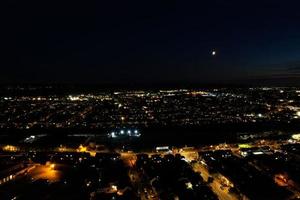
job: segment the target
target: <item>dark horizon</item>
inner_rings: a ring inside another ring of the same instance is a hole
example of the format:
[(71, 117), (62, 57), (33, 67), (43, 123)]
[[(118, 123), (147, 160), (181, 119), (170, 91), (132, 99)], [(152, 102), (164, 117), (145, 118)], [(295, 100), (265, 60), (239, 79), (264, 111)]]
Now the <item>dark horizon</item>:
[(215, 88), (236, 88), (259, 87), (300, 87), (300, 80), (297, 78), (251, 78), (247, 79), (239, 80), (232, 80), (214, 81), (210, 82), (206, 81), (201, 82), (181, 81), (163, 82), (165, 81), (157, 82), (138, 82), (114, 83), (110, 82), (100, 83), (96, 83), (84, 82), (86, 83), (78, 82), (63, 82), (55, 81), (49, 82), (45, 81), (35, 82), (4, 82), (0, 83), (0, 87), (3, 88), (11, 87), (12, 88), (22, 87), (26, 88), (31, 87), (46, 87), (77, 88), (75, 87), (82, 88), (115, 89), (169, 89), (176, 88), (181, 89), (188, 88), (186, 89)]

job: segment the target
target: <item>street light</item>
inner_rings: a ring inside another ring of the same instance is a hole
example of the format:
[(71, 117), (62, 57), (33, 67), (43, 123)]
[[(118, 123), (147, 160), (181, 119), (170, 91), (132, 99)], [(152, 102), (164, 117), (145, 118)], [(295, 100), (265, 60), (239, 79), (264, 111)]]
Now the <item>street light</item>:
[(55, 164), (51, 164), (50, 167), (51, 170), (54, 170), (55, 166)]

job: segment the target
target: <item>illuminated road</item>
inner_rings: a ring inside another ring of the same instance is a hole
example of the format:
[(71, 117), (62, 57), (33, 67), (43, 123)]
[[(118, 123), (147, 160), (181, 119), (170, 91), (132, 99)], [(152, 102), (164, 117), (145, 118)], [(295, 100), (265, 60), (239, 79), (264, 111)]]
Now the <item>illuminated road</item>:
[[(220, 174), (210, 174), (206, 168), (205, 163), (201, 163), (201, 161), (199, 161), (198, 152), (212, 151), (219, 150), (230, 150), (235, 156), (241, 157), (240, 152), (240, 148), (235, 144), (220, 144), (216, 145), (213, 145), (195, 148), (194, 147), (182, 148), (173, 148), (173, 154), (178, 153), (185, 157), (188, 162), (193, 161), (198, 161), (193, 165), (194, 171), (200, 173), (204, 180), (204, 181), (208, 181), (208, 177), (213, 177), (213, 182), (208, 184), (211, 188), (213, 192), (217, 195), (220, 200), (237, 200), (242, 198), (247, 199), (248, 198), (241, 194), (236, 194), (229, 192), (230, 187), (233, 187), (233, 184), (231, 182), (227, 187), (224, 183), (225, 177)], [(288, 141), (259, 140), (252, 143), (248, 146), (255, 147), (263, 147), (268, 146), (271, 150), (279, 150), (281, 145), (288, 144)], [(143, 183), (141, 179), (140, 175), (132, 173), (130, 178), (136, 179), (132, 182), (138, 185), (138, 182), (141, 181), (138, 190), (141, 197), (141, 199), (154, 199), (147, 196), (148, 189), (152, 189), (147, 187), (147, 182)], [(132, 152), (128, 153), (121, 153), (121, 156), (126, 164), (132, 168), (136, 160), (136, 153)], [(138, 152), (141, 153), (148, 154), (148, 157), (156, 153), (154, 152)], [(159, 152), (162, 156), (170, 153)]]
[(128, 167), (133, 168), (135, 165), (137, 158), (135, 153), (128, 153), (122, 152), (120, 153), (121, 157), (121, 158)]
[(210, 176), (214, 178), (213, 182), (209, 184), (213, 191), (218, 197), (221, 200), (238, 200), (238, 198), (234, 195), (228, 192), (229, 188), (228, 187), (224, 187), (224, 185), (222, 185), (219, 176), (215, 175), (210, 175), (208, 171), (205, 167), (204, 165), (199, 162), (196, 162), (193, 167), (194, 171), (200, 173), (204, 181), (208, 181), (208, 177), (210, 177)]
[(208, 181), (208, 177), (210, 176), (208, 171), (203, 165), (198, 162), (194, 164), (193, 168), (195, 172), (201, 173), (201, 175), (204, 180), (204, 181)]
[(35, 165), (31, 165), (27, 167), (23, 169), (22, 169), (19, 171), (13, 174), (11, 174), (7, 177), (4, 179), (0, 180), (0, 185), (4, 184), (17, 179), (25, 175), (29, 172), (33, 170), (36, 166)]
[(42, 179), (47, 180), (50, 182), (56, 182), (60, 180), (62, 173), (59, 171), (54, 169), (49, 165), (42, 165), (36, 164), (34, 168), (28, 172), (27, 176), (28, 176), (33, 180), (37, 180)]
[(141, 200), (158, 200), (158, 196), (154, 189), (151, 185), (149, 180), (140, 172), (138, 172), (135, 166), (136, 160), (137, 159), (136, 154), (132, 153), (121, 153), (121, 158), (126, 165), (130, 168), (129, 171), (129, 177), (134, 188), (138, 193)]

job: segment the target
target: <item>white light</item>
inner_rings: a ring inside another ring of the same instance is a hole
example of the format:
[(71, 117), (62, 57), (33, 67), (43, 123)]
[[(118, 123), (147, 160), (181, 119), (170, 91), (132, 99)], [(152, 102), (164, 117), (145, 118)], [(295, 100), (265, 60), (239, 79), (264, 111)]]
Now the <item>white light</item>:
[(184, 183), (186, 184), (186, 188), (189, 189), (191, 189), (192, 191), (193, 187), (193, 186), (191, 182), (187, 182), (189, 183)]
[(118, 189), (119, 188), (115, 185), (112, 185), (111, 188), (112, 190), (117, 191)]
[(212, 53), (211, 53), (213, 56), (216, 55), (216, 51), (212, 51)]
[(133, 132), (137, 134), (139, 132), (136, 130)]
[(292, 134), (292, 139), (296, 140), (300, 140), (300, 134), (294, 134), (293, 136)]
[(121, 130), (120, 133), (123, 134), (124, 134), (124, 130)]
[(131, 131), (129, 130), (126, 132), (129, 134), (131, 134)]

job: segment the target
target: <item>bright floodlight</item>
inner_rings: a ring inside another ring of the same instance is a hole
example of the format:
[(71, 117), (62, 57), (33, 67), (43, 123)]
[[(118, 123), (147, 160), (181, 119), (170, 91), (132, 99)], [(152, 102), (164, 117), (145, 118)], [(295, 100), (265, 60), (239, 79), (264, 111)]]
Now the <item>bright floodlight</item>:
[(212, 53), (211, 53), (213, 56), (216, 55), (216, 51), (212, 51)]
[(114, 131), (113, 133), (112, 131), (111, 136), (112, 138), (116, 138), (117, 137)]
[(139, 132), (136, 130), (133, 132), (137, 134)]
[(55, 164), (51, 164), (50, 167), (50, 169), (54, 170), (55, 166)]
[(121, 130), (120, 133), (123, 134), (124, 134), (124, 130)]

